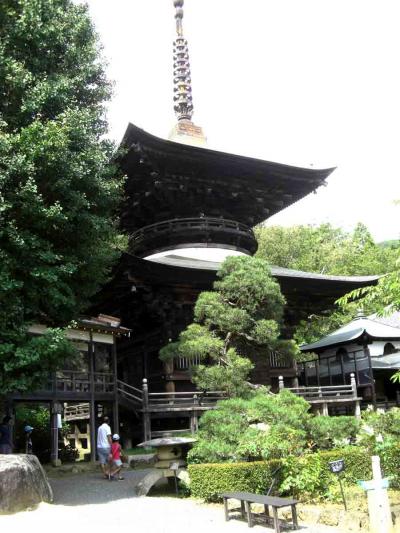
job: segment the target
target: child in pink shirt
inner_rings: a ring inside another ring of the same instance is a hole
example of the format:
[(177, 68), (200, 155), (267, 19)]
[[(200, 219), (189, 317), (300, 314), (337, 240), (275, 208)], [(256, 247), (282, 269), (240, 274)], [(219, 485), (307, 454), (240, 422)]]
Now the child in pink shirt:
[(110, 480), (115, 479), (115, 477), (118, 473), (118, 480), (124, 480), (120, 473), (122, 467), (121, 454), (121, 446), (119, 442), (120, 438), (118, 434), (114, 434), (112, 437), (111, 454), (110, 452), (111, 459), (110, 464), (111, 462), (110, 469)]

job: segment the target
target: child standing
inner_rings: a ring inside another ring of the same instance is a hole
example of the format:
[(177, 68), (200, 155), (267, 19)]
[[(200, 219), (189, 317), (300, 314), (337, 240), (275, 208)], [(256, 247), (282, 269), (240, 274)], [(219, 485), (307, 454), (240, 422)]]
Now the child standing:
[(118, 480), (124, 480), (120, 473), (122, 467), (121, 454), (121, 446), (119, 442), (120, 438), (118, 434), (114, 434), (112, 437), (111, 453), (110, 478), (112, 481), (118, 473)]

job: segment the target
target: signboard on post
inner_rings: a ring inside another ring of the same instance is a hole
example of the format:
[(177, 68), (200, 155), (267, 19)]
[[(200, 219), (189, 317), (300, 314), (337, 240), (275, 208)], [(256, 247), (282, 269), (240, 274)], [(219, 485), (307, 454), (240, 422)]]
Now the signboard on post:
[(341, 473), (343, 470), (344, 472), (345, 464), (343, 459), (338, 459), (340, 460), (331, 461), (329, 462), (329, 466), (332, 473), (337, 474)]
[(347, 511), (347, 506), (344, 493), (342, 484), (340, 476), (340, 473), (344, 471), (345, 467), (345, 464), (344, 459), (339, 459), (334, 461), (330, 461), (329, 464), (330, 471), (338, 476), (339, 486), (340, 484), (341, 493), (345, 510)]

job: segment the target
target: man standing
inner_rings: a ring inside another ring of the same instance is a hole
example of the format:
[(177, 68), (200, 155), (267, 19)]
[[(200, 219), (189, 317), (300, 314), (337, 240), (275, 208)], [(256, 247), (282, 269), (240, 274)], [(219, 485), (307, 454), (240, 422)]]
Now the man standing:
[(111, 429), (109, 425), (109, 419), (106, 415), (103, 419), (103, 422), (98, 429), (97, 440), (97, 450), (98, 456), (102, 470), (103, 474), (106, 479), (110, 477), (110, 462), (109, 457), (111, 450), (112, 439), (111, 436)]
[(10, 422), (11, 418), (10, 416), (5, 416), (0, 427), (0, 454), (11, 454), (12, 452), (11, 434), (11, 430), (9, 422)]

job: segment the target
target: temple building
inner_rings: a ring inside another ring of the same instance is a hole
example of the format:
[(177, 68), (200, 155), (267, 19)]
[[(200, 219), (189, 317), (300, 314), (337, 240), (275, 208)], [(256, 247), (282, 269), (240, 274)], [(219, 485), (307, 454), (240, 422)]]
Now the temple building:
[[(317, 189), (334, 169), (313, 169), (300, 168), (212, 150), (205, 146), (206, 140), (202, 129), (192, 123), (193, 107), (188, 45), (183, 33), (183, 0), (174, 0), (176, 24), (176, 38), (174, 44), (174, 105), (177, 121), (169, 140), (159, 139), (130, 123), (121, 144), (123, 156), (117, 161), (126, 176), (125, 201), (120, 214), (122, 230), (129, 235), (129, 249), (122, 257), (108, 286), (103, 289), (100, 302), (95, 310), (120, 317), (122, 323), (133, 331), (131, 338), (118, 344), (118, 367), (121, 380), (139, 386), (143, 378), (148, 378), (150, 390), (178, 391), (190, 387), (186, 361), (176, 361), (173, 367), (163, 365), (158, 358), (158, 350), (171, 340), (176, 340), (180, 332), (192, 321), (194, 304), (200, 291), (211, 289), (219, 265), (207, 259), (207, 251), (218, 249), (228, 255), (234, 253), (253, 255), (258, 247), (252, 228)], [(354, 277), (326, 276), (273, 267), (273, 274), (278, 280), (288, 302), (285, 319), (287, 336), (298, 321), (311, 314), (330, 308), (339, 296), (353, 289), (375, 282), (377, 277)], [(294, 379), (296, 372), (292, 361), (279, 361), (266, 356), (264, 361), (257, 362), (253, 378), (256, 382), (277, 386), (278, 372)], [(203, 259), (194, 259), (192, 249), (204, 250)]]
[(307, 353), (311, 352), (317, 355), (308, 361), (298, 364), (300, 384), (306, 386), (322, 386), (343, 385), (350, 382), (350, 374), (354, 372), (359, 396), (363, 399), (364, 403), (385, 406), (400, 406), (400, 383), (390, 380), (394, 373), (400, 370), (400, 313), (395, 313), (388, 317), (380, 317), (373, 315), (366, 317), (361, 311), (356, 318), (335, 331), (313, 343), (301, 346), (302, 352)]
[[(168, 140), (156, 137), (132, 124), (127, 126), (117, 163), (126, 176), (125, 197), (119, 213), (121, 230), (129, 236), (129, 246), (115, 267), (109, 283), (103, 288), (90, 312), (96, 319), (82, 321), (74, 334), (82, 349), (84, 367), (76, 374), (66, 369), (54, 376), (46, 390), (10, 396), (9, 402), (40, 401), (51, 404), (53, 418), (62, 411), (71, 420), (79, 420), (83, 412), (90, 423), (72, 435), (70, 439), (81, 439), (94, 460), (95, 432), (100, 413), (111, 415), (113, 429), (133, 444), (161, 434), (167, 429), (176, 429), (177, 420), (182, 431), (196, 431), (199, 415), (217, 400), (218, 396), (211, 393), (198, 394), (190, 380), (190, 367), (197, 362), (182, 358), (167, 364), (162, 363), (158, 356), (161, 346), (177, 339), (180, 333), (193, 319), (193, 309), (199, 292), (212, 289), (219, 263), (211, 260), (207, 252), (219, 250), (221, 258), (230, 254), (253, 255), (258, 249), (253, 227), (308, 195), (322, 185), (334, 169), (300, 168), (213, 150), (206, 147), (206, 138), (203, 129), (193, 123), (193, 105), (188, 46), (183, 30), (183, 0), (174, 0), (176, 27), (174, 46), (174, 108), (177, 120)], [(332, 308), (336, 299), (347, 292), (377, 282), (378, 276), (349, 277), (321, 275), (273, 267), (272, 273), (278, 281), (287, 301), (285, 316), (285, 335), (289, 338), (296, 324), (310, 315)], [(274, 354), (266, 354), (256, 362), (252, 377), (254, 383), (266, 384), (277, 390), (280, 375), (290, 387), (298, 382), (295, 361), (283, 360)], [(53, 442), (53, 457), (57, 458), (57, 436)], [(194, 254), (193, 249), (204, 252), (203, 257)]]
[[(219, 264), (209, 260), (209, 251), (225, 251), (222, 255), (237, 254), (253, 255), (258, 250), (253, 227), (306, 196), (322, 185), (334, 169), (300, 168), (208, 149), (204, 131), (192, 122), (194, 108), (191, 83), (188, 45), (183, 32), (183, 0), (174, 0), (176, 24), (176, 39), (174, 43), (174, 106), (177, 122), (168, 140), (156, 137), (130, 123), (121, 143), (122, 154), (117, 163), (126, 175), (125, 200), (120, 216), (122, 230), (129, 235), (129, 249), (122, 256), (110, 282), (102, 291), (100, 301), (94, 310), (120, 317), (122, 324), (132, 330), (131, 338), (118, 341), (118, 376), (121, 382), (139, 390), (145, 378), (151, 394), (182, 394), (195, 389), (190, 380), (190, 367), (197, 362), (181, 358), (171, 363), (162, 363), (158, 356), (161, 346), (177, 339), (180, 333), (193, 320), (193, 308), (199, 292), (211, 289)], [(288, 303), (285, 314), (285, 334), (289, 337), (295, 325), (310, 315), (331, 308), (338, 297), (356, 288), (375, 283), (378, 276), (349, 277), (321, 275), (274, 267), (271, 271), (279, 282)], [(289, 385), (297, 382), (297, 370), (294, 361), (283, 360), (274, 354), (267, 354), (256, 362), (252, 381), (278, 388), (278, 377), (282, 375)], [(204, 251), (201, 258), (194, 251)]]

